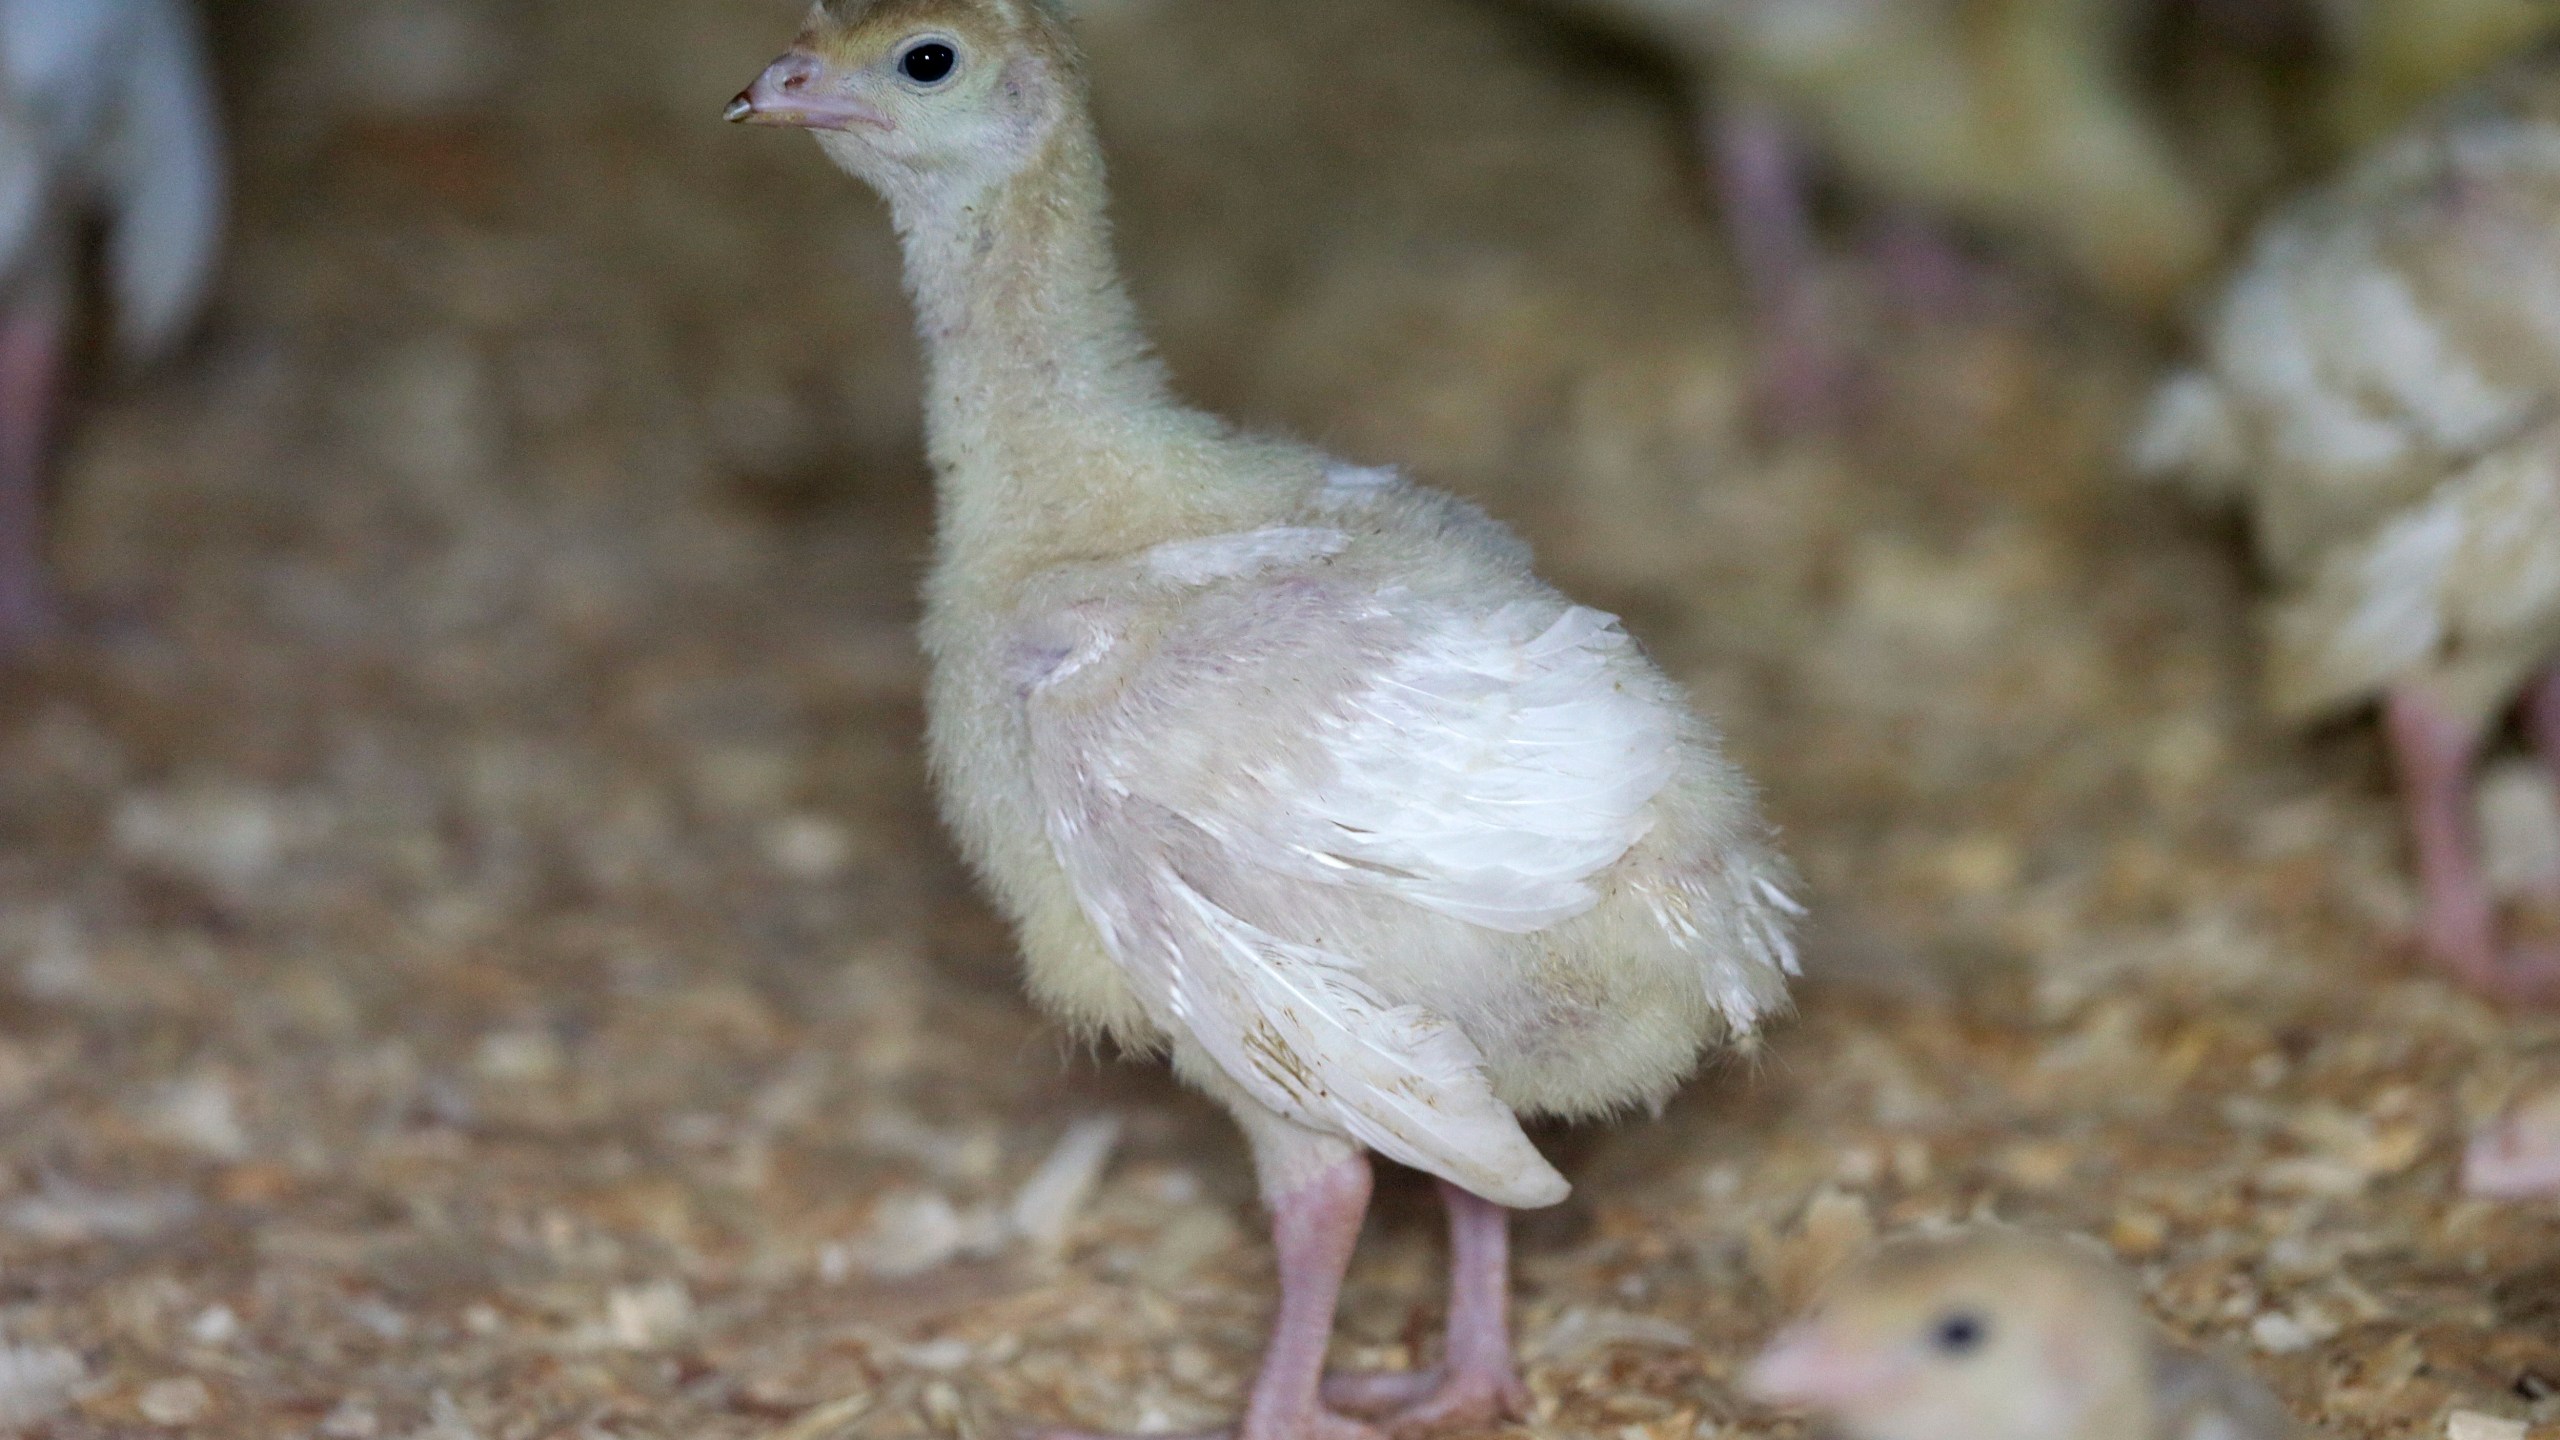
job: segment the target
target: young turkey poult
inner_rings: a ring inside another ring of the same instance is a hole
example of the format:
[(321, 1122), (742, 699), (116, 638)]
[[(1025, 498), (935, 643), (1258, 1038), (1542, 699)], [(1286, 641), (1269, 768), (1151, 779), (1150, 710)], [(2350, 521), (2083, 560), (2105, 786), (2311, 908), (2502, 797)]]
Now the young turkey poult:
[(2560, 950), (2505, 940), (2472, 820), (2472, 782), (2480, 750), (2521, 695), (2527, 735), (2560, 766), (2560, 382), (2560, 73), (2545, 63), (2507, 71), (2370, 152), (2342, 177), (2270, 221), (2211, 317), (2202, 364), (2164, 384), (2133, 444), (2135, 466), (2246, 506), (2272, 590), (2266, 617), (2268, 705), (2283, 720), (2314, 723), (2379, 701), (2396, 764), (2423, 893), (2422, 944), (2437, 962), (2473, 986), (2512, 998), (2560, 998)]
[(2025, 1232), (1986, 1227), (1949, 1234), (1898, 1239), (1878, 1246), (1830, 1283), (1810, 1315), (1779, 1335), (1745, 1375), (1745, 1388), (1764, 1401), (1809, 1411), (1832, 1423), (1844, 1440), (2290, 1440), (2298, 1431), (2282, 1405), (2256, 1378), (2215, 1358), (2177, 1347), (2153, 1324), (2128, 1276), (2091, 1247)]
[(1802, 413), (1838, 380), (1843, 340), (1830, 332), (1815, 285), (1806, 144), (1866, 194), (1938, 221), (1954, 221), (2047, 247), (2098, 293), (2145, 316), (2164, 313), (2216, 254), (2222, 224), (2216, 203), (2188, 170), (2136, 77), (2137, 8), (2115, 0), (1544, 0), (1550, 6), (1598, 18), (1658, 47), (1696, 75), (1710, 103), (1706, 128), (1727, 225), (1770, 348), (1765, 384), (1781, 409)]
[[(830, 157), (885, 196), (900, 234), (928, 362), (927, 429), (939, 490), (939, 535), (924, 619), (931, 757), (949, 823), (1022, 941), (1034, 994), (1069, 1023), (1170, 1055), (1177, 1072), (1229, 1107), (1249, 1139), (1278, 1250), (1281, 1302), (1242, 1431), (1261, 1440), (1364, 1434), (1354, 1410), (1408, 1429), (1516, 1414), (1522, 1398), (1507, 1331), (1506, 1207), (1551, 1205), (1569, 1188), (1524, 1136), (1518, 1115), (1598, 1116), (1659, 1099), (1713, 1041), (1748, 1031), (1784, 1001), (1792, 905), (1747, 784), (1611, 617), (1573, 605), (1534, 577), (1523, 545), (1467, 504), (1287, 442), (1246, 437), (1170, 398), (1109, 255), (1103, 175), (1078, 57), (1059, 13), (1043, 0), (827, 0), (791, 49), (730, 106), (731, 119), (811, 128)], [(1436, 1372), (1323, 1380), (1334, 1303), (1370, 1192), (1369, 1151), (1439, 1176), (1450, 1217), (1453, 1268), (1447, 1348)]]
[(222, 225), (224, 178), (218, 118), (195, 18), (185, 0), (0, 0), (0, 653), (49, 629), (57, 606), (43, 560), (43, 492), (65, 377), (67, 334), (80, 290), (81, 241), (92, 220), (104, 220), (106, 280), (117, 348), (128, 360), (146, 360), (167, 348), (193, 317), (210, 278)]

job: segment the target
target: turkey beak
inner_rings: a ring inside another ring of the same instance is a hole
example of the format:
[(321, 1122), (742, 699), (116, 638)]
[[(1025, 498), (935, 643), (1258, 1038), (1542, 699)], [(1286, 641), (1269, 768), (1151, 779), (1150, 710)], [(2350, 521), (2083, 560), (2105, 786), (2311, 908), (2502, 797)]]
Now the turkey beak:
[(1869, 1402), (1894, 1384), (1893, 1368), (1871, 1355), (1858, 1354), (1816, 1325), (1800, 1324), (1785, 1331), (1755, 1360), (1744, 1377), (1744, 1389), (1757, 1400), (1779, 1406), (1827, 1410)]
[(723, 112), (729, 122), (843, 131), (865, 126), (888, 130), (890, 122), (879, 111), (850, 97), (845, 77), (823, 58), (804, 47), (795, 47), (773, 62), (748, 88), (737, 95)]

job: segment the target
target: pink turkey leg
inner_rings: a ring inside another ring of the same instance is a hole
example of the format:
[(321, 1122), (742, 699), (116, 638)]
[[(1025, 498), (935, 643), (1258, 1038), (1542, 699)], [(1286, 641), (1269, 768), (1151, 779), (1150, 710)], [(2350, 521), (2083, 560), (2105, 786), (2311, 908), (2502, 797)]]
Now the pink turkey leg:
[(1324, 1398), (1347, 1412), (1384, 1419), (1394, 1433), (1489, 1425), (1499, 1421), (1525, 1418), (1530, 1398), (1517, 1372), (1509, 1326), (1508, 1214), (1503, 1208), (1443, 1180), (1439, 1187), (1449, 1217), (1451, 1275), (1446, 1340), (1441, 1365), (1419, 1371), (1341, 1374), (1326, 1379)]
[(1783, 118), (1763, 106), (1746, 101), (1725, 104), (1714, 110), (1709, 133), (1720, 197), (1764, 350), (1759, 366), (1762, 401), (1784, 428), (1798, 429), (1835, 419), (1849, 390), (1850, 368), (1817, 283), (1814, 239), (1800, 163)]
[[(2556, 665), (2542, 674), (2525, 696), (2522, 709), (2525, 731), (2540, 757), (2549, 782), (2560, 790), (2560, 665)], [(2555, 877), (2543, 877), (2547, 885)]]
[(54, 307), (38, 303), (0, 318), (0, 654), (49, 634), (56, 620), (53, 594), (47, 576), (43, 538), (44, 484), (60, 379), (60, 322)]
[[(2429, 958), (2466, 986), (2503, 999), (2541, 1001), (2560, 996), (2560, 956), (2542, 950), (2509, 953), (2499, 932), (2497, 904), (2488, 884), (2472, 831), (2472, 793), (2481, 732), (2414, 687), (2401, 687), (2386, 697), (2385, 722), (2395, 759), (2422, 891), (2421, 941)], [(2539, 716), (2550, 708), (2540, 688), (2529, 711)]]
[[(1341, 1288), (1367, 1208), (1372, 1182), (1367, 1158), (1359, 1156), (1334, 1166), (1273, 1202), (1272, 1227), (1277, 1255), (1280, 1299), (1267, 1349), (1234, 1440), (1378, 1440), (1373, 1428), (1325, 1409), (1321, 1393), (1324, 1363)], [(1045, 1440), (1111, 1440), (1085, 1432), (1049, 1429), (1033, 1432)]]
[(1888, 297), (1902, 309), (1931, 320), (1968, 319), (2006, 306), (2014, 297), (1999, 272), (1976, 261), (1946, 228), (1915, 210), (1897, 207), (1886, 214), (1868, 244)]

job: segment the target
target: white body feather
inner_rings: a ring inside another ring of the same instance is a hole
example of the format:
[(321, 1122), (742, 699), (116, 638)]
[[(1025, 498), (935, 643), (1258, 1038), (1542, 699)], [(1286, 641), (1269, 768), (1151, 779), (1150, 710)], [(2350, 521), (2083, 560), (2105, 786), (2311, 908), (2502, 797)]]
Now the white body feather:
[(95, 213), (106, 220), (107, 277), (119, 345), (130, 357), (145, 358), (168, 345), (194, 315), (208, 284), (223, 225), (224, 165), (213, 92), (197, 22), (186, 0), (0, 0), (0, 288), (22, 299), (59, 304), (66, 296), (72, 242), (83, 219)]
[(2546, 71), (2517, 70), (2380, 147), (2344, 176), (2270, 222), (2212, 316), (2203, 364), (2163, 385), (2132, 448), (2136, 467), (2246, 502), (2275, 592), (2268, 624), (2270, 704), (2286, 717), (2316, 718), (2404, 683), (2419, 685), (2470, 720), (2491, 719), (2560, 645), (2560, 405), (2560, 91)]

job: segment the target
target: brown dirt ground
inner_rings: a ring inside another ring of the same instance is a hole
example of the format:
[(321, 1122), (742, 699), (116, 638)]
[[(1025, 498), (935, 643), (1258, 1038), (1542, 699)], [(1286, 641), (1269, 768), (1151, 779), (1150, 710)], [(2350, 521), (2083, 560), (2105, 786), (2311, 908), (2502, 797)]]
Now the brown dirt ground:
[[(1159, 1071), (1077, 1055), (1018, 998), (1007, 937), (973, 896), (929, 814), (909, 620), (928, 519), (912, 347), (883, 219), (800, 138), (720, 127), (718, 106), (789, 33), (791, 0), (635, 0), (623, 5), (239, 0), (217, 11), (245, 157), (237, 251), (206, 337), (178, 364), (91, 406), (68, 459), (61, 545), (87, 639), (0, 682), (0, 1331), (15, 1365), (63, 1348), (81, 1367), (53, 1437), (990, 1437), (1008, 1414), (1166, 1428), (1232, 1412), (1271, 1292), (1238, 1139)], [(2560, 1231), (2550, 1210), (2463, 1201), (2450, 1180), (2459, 1134), (2560, 1045), (2560, 1028), (2453, 994), (2407, 961), (2409, 891), (2369, 735), (2276, 736), (2253, 717), (2243, 567), (2231, 532), (2113, 478), (2109, 448), (2155, 357), (2145, 342), (2032, 278), (1971, 318), (1864, 321), (1884, 399), (1845, 439), (1765, 445), (1746, 433), (1734, 288), (1668, 82), (1521, 14), (1463, 0), (1096, 0), (1089, 30), (1135, 285), (1176, 370), (1200, 400), (1472, 494), (1523, 528), (1569, 587), (1616, 608), (1722, 721), (1788, 830), (1821, 919), (1802, 1016), (1647, 1123), (1554, 1137), (1577, 1196), (1525, 1225), (1521, 1307), (1539, 1435), (1661, 1440), (1798, 1433), (1733, 1396), (1734, 1369), (1831, 1255), (1872, 1228), (1975, 1213), (2096, 1232), (2136, 1265), (2172, 1327), (2242, 1353), (2337, 1436), (2433, 1436), (2451, 1407), (2560, 1421)], [(1341, 1342), (1355, 1361), (1407, 1361), (1435, 1318), (1438, 1240), (1421, 1191), (1393, 1188), (1355, 1272)], [(1009, 1231), (1004, 1207), (1074, 1120), (1108, 1112), (1126, 1123), (1097, 1189), (1047, 1236)]]

